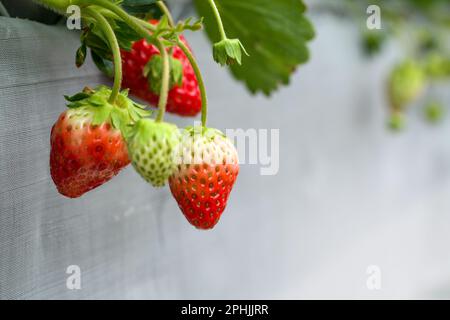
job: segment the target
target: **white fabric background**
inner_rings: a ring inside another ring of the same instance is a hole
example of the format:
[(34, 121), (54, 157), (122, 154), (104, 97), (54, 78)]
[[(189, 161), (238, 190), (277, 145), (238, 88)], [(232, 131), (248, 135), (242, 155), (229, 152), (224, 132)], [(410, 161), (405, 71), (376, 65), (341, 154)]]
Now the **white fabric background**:
[[(50, 127), (64, 107), (63, 94), (75, 93), (85, 86), (105, 82), (90, 62), (77, 71), (73, 62), (79, 36), (60, 27), (46, 26), (30, 21), (0, 18), (0, 299), (179, 298), (450, 298), (450, 257), (448, 252), (450, 213), (450, 127), (448, 121), (435, 129), (420, 121), (418, 111), (404, 134), (393, 135), (385, 129), (384, 77), (399, 54), (397, 48), (390, 46), (383, 56), (371, 61), (363, 59), (357, 46), (357, 34), (353, 25), (324, 17), (315, 19), (318, 36), (312, 45), (312, 60), (296, 73), (289, 88), (284, 88), (270, 99), (251, 95), (212, 62), (210, 48), (202, 34), (187, 35), (205, 73), (210, 100), (210, 125), (222, 128), (280, 128), (280, 173), (274, 177), (260, 176), (258, 166), (243, 166), (228, 207), (218, 227), (213, 232), (199, 232), (190, 227), (182, 216), (167, 189), (155, 190), (143, 182), (130, 167), (109, 183), (77, 200), (66, 200), (56, 192), (49, 175), (48, 164)], [(67, 265), (80, 265), (82, 278), (82, 290), (68, 290), (65, 285)], [(368, 291), (366, 267), (375, 264), (382, 270), (382, 290)], [(168, 116), (180, 125), (193, 123), (189, 120)], [(450, 101), (448, 90), (440, 87), (441, 96)]]

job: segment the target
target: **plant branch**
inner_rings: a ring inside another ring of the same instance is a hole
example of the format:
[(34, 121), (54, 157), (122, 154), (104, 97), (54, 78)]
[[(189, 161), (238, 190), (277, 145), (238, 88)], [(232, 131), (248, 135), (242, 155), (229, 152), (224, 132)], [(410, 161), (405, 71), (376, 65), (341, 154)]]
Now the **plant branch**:
[[(94, 5), (110, 10), (123, 20), (134, 30), (149, 42), (151, 43), (155, 43), (155, 41), (144, 27), (139, 23), (140, 19), (138, 19), (130, 15), (125, 11), (114, 3), (107, 0), (74, 0), (75, 5), (76, 4), (85, 6)], [(150, 29), (150, 30), (154, 31), (156, 29), (153, 25)]]
[(104, 34), (108, 41), (108, 43), (113, 54), (114, 70), (114, 82), (111, 94), (109, 100), (110, 104), (114, 104), (120, 91), (122, 80), (122, 64), (119, 44), (112, 28), (104, 16), (99, 13), (94, 9), (88, 7), (84, 9), (83, 8), (83, 12), (95, 19), (98, 23), (98, 25)]
[(169, 9), (168, 8), (163, 1), (157, 1), (157, 4), (161, 11), (167, 16), (169, 23), (170, 27), (174, 27), (175, 25), (174, 21)]
[[(198, 82), (200, 90), (202, 103), (202, 112), (201, 116), (202, 126), (206, 127), (208, 108), (208, 102), (205, 84), (203, 78), (203, 77), (198, 64), (195, 58), (189, 48), (179, 39), (177, 39), (177, 44), (184, 53), (188, 59), (192, 66)], [(136, 18), (141, 25), (146, 28), (150, 29), (155, 28), (152, 24), (142, 20)]]
[(210, 5), (214, 15), (216, 22), (218, 26), (219, 31), (221, 38), (221, 40), (223, 40), (227, 39), (226, 33), (224, 28), (222, 20), (220, 14), (214, 1), (215, 0), (207, 0)]
[(74, 0), (81, 5), (96, 5), (102, 7), (111, 11), (121, 18), (126, 23), (148, 42), (156, 45), (159, 49), (163, 59), (163, 70), (162, 81), (159, 104), (159, 112), (157, 117), (157, 121), (161, 121), (164, 115), (168, 97), (169, 84), (170, 78), (170, 67), (169, 58), (164, 45), (160, 39), (154, 39), (147, 29), (153, 31), (157, 28), (151, 24), (145, 27), (142, 24), (143, 21), (130, 15), (115, 4), (107, 0)]
[(180, 40), (179, 41), (179, 38), (177, 43), (180, 48), (184, 53), (188, 59), (192, 66), (194, 70), (199, 86), (201, 95), (202, 105), (202, 111), (201, 115), (202, 127), (206, 127), (208, 107), (208, 103), (205, 85), (199, 66), (192, 53), (188, 47)]
[(156, 120), (158, 122), (162, 121), (165, 113), (168, 97), (169, 88), (170, 74), (170, 69), (169, 56), (163, 43), (159, 39), (156, 44), (158, 48), (163, 59), (163, 65), (162, 80), (159, 101), (158, 105), (159, 111)]

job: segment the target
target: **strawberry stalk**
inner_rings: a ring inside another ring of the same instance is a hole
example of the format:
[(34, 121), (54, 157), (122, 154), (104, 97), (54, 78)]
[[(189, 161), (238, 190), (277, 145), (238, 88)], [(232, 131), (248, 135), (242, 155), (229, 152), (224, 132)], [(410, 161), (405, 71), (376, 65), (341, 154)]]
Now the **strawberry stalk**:
[[(168, 94), (170, 83), (170, 64), (169, 57), (164, 44), (162, 40), (152, 36), (151, 32), (155, 31), (156, 27), (151, 24), (130, 15), (124, 10), (111, 1), (105, 0), (73, 0), (69, 3), (84, 7), (83, 10), (97, 20), (105, 35), (110, 43), (113, 54), (115, 69), (115, 73), (114, 88), (111, 99), (114, 100), (116, 95), (115, 91), (119, 91), (122, 77), (122, 72), (120, 54), (117, 53), (118, 44), (114, 33), (106, 19), (93, 8), (87, 8), (90, 6), (97, 6), (110, 11), (119, 17), (148, 42), (154, 44), (159, 50), (163, 59), (163, 69), (160, 99), (158, 104), (159, 110), (156, 121), (162, 121), (165, 111), (168, 98)], [(206, 92), (200, 70), (191, 52), (179, 39), (177, 42), (191, 63), (198, 79), (202, 98), (202, 124), (206, 127), (207, 109), (207, 101)], [(55, 0), (44, 0), (40, 2), (56, 9), (63, 8), (62, 2)], [(173, 26), (173, 20), (168, 9), (162, 1), (157, 2), (161, 9), (166, 15)]]
[(170, 26), (173, 27), (175, 26), (174, 20), (169, 10), (163, 1), (157, 1), (157, 4), (159, 8), (163, 13), (163, 14), (167, 16), (168, 20)]
[(181, 41), (178, 39), (177, 45), (179, 46), (186, 56), (191, 64), (194, 70), (198, 83), (200, 89), (202, 104), (201, 117), (202, 127), (206, 127), (208, 107), (208, 101), (207, 97), (205, 84), (198, 64), (189, 48)]
[[(140, 20), (130, 15), (125, 11), (114, 3), (107, 0), (74, 0), (73, 3), (82, 6), (88, 6), (93, 5), (101, 7), (109, 10), (114, 13), (119, 17), (139, 34), (147, 40), (147, 41), (156, 45), (154, 40), (144, 27), (143, 27), (135, 20)], [(155, 27), (152, 26), (151, 30), (155, 31)]]
[(223, 66), (227, 65), (231, 65), (237, 63), (240, 65), (242, 64), (242, 51), (245, 55), (249, 56), (245, 48), (239, 39), (229, 39), (226, 34), (222, 20), (218, 9), (214, 0), (207, 0), (211, 8), (217, 24), (221, 39), (213, 45), (213, 57), (216, 62)]
[(114, 82), (111, 94), (109, 100), (110, 104), (114, 104), (120, 91), (122, 80), (122, 64), (119, 45), (113, 29), (103, 15), (99, 13), (94, 9), (88, 7), (83, 10), (87, 15), (92, 17), (97, 21), (99, 26), (107, 39), (113, 54), (114, 70)]
[[(187, 57), (193, 68), (199, 85), (202, 101), (202, 111), (201, 118), (202, 126), (206, 128), (207, 116), (207, 103), (208, 103), (205, 85), (203, 79), (199, 66), (192, 53), (188, 47), (177, 37), (177, 44)], [(169, 24), (172, 28), (175, 24), (172, 15), (163, 1), (157, 1), (157, 5), (161, 10), (167, 17), (169, 21)], [(144, 25), (147, 26), (147, 24)]]
[[(159, 104), (159, 112), (156, 119), (159, 123), (163, 119), (167, 102), (169, 88), (170, 74), (170, 67), (169, 58), (164, 45), (161, 40), (153, 38), (149, 32), (139, 23), (140, 19), (135, 18), (131, 16), (125, 11), (113, 3), (112, 3), (107, 0), (76, 0), (75, 2), (81, 5), (96, 5), (102, 7), (111, 11), (121, 18), (133, 29), (141, 36), (149, 42), (155, 44), (160, 51), (163, 61), (163, 70), (162, 81)], [(155, 30), (152, 25), (152, 30)]]
[(170, 69), (169, 56), (163, 43), (158, 38), (156, 45), (158, 48), (163, 59), (163, 67), (161, 87), (160, 93), (160, 97), (158, 105), (159, 110), (156, 119), (157, 122), (161, 122), (163, 119), (167, 103), (168, 97), (169, 88), (170, 74)]
[[(164, 116), (167, 103), (170, 84), (170, 67), (169, 56), (163, 43), (160, 39), (156, 39), (152, 37), (149, 31), (155, 31), (156, 27), (149, 23), (144, 26), (143, 23), (144, 21), (134, 17), (128, 16), (133, 23), (128, 25), (132, 28), (145, 39), (147, 42), (152, 43), (158, 48), (163, 59), (163, 70), (159, 102), (158, 107), (159, 110), (156, 119), (157, 122), (161, 122)], [(128, 14), (125, 12), (126, 16)]]
[(221, 17), (218, 9), (214, 1), (215, 0), (207, 0), (210, 5), (218, 27), (221, 39), (221, 40), (225, 40), (228, 39), (225, 31)]
[[(177, 44), (184, 53), (188, 59), (192, 66), (197, 79), (201, 95), (202, 101), (202, 108), (201, 115), (202, 127), (206, 127), (208, 108), (208, 102), (205, 84), (203, 78), (201, 71), (197, 62), (190, 49), (178, 38), (177, 40)], [(155, 26), (145, 21), (141, 20), (137, 18), (133, 18), (140, 24), (151, 31), (155, 31)]]

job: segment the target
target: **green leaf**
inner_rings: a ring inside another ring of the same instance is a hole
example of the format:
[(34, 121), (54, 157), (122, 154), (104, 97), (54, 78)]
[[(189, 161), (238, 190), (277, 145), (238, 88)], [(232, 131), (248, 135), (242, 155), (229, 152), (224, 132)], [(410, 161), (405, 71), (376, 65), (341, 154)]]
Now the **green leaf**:
[(126, 24), (125, 22), (121, 21), (110, 21), (110, 22), (113, 26), (114, 31), (116, 35), (119, 45), (119, 47), (125, 50), (130, 51), (132, 47), (133, 42), (141, 39), (142, 37)]
[(77, 102), (72, 102), (68, 104), (67, 103), (67, 107), (73, 109), (71, 108), (76, 108), (80, 107), (84, 105), (83, 102), (79, 101), (75, 101)]
[(76, 52), (76, 65), (78, 68), (82, 66), (84, 64), (86, 57), (86, 45), (83, 43)]
[[(307, 44), (314, 36), (314, 31), (310, 22), (304, 15), (306, 8), (302, 0), (215, 0), (221, 16), (229, 39), (238, 38), (251, 56), (242, 56), (242, 67), (237, 64), (230, 67), (233, 75), (238, 79), (245, 82), (250, 91), (254, 93), (261, 91), (268, 95), (277, 89), (280, 84), (287, 84), (292, 73), (298, 65), (306, 62), (310, 58)], [(205, 28), (209, 37), (213, 43), (220, 41), (219, 33), (208, 2), (203, 0), (194, 0), (199, 15), (204, 17)]]
[(71, 96), (64, 95), (65, 99), (70, 102), (74, 102), (82, 100), (87, 98), (91, 95), (89, 94), (84, 92), (80, 92), (76, 94)]
[(88, 32), (87, 35), (84, 40), (85, 45), (96, 52), (97, 55), (102, 58), (108, 60), (112, 60), (112, 54), (106, 42), (100, 37), (96, 35), (92, 32)]
[(157, 6), (154, 6), (157, 0), (124, 0), (121, 4), (122, 8), (128, 12), (129, 13), (134, 15), (139, 14), (145, 14), (149, 13), (158, 14), (159, 10)]
[(90, 97), (89, 101), (91, 105), (96, 106), (102, 106), (106, 104), (108, 102), (103, 97), (95, 95), (94, 95)]
[[(82, 44), (94, 50), (97, 56), (97, 61), (103, 64), (100, 60), (112, 61), (113, 59), (112, 53), (107, 40), (101, 29), (94, 23), (91, 23), (88, 27), (84, 28), (81, 37)], [(139, 35), (123, 21), (111, 19), (107, 19), (113, 29), (119, 44), (119, 47), (130, 52), (133, 42), (142, 38)]]
[(99, 69), (106, 75), (110, 77), (112, 77), (114, 72), (114, 68), (112, 62), (101, 57), (101, 56), (98, 52), (93, 49), (91, 49), (91, 55), (94, 62)]

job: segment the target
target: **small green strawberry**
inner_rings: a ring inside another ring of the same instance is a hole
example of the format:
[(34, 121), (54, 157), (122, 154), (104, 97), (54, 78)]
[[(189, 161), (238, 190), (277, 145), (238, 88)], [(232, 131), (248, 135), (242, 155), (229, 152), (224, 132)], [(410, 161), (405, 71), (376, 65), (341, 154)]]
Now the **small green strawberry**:
[(406, 124), (406, 119), (404, 113), (403, 113), (399, 111), (394, 111), (396, 112), (392, 112), (392, 113), (387, 124), (389, 129), (390, 129), (395, 132), (399, 132), (403, 130), (405, 128)]
[(436, 124), (442, 120), (445, 114), (445, 110), (442, 104), (438, 102), (434, 101), (435, 102), (429, 102), (425, 107), (425, 117), (428, 122), (432, 124)]
[(389, 81), (388, 93), (392, 109), (398, 110), (402, 110), (409, 104), (419, 97), (424, 90), (426, 81), (424, 72), (418, 64), (411, 60), (406, 60), (394, 68), (390, 76)]
[(178, 146), (180, 133), (178, 129), (175, 125), (163, 122), (154, 121), (153, 119), (143, 118), (137, 122), (135, 126), (132, 128), (127, 140), (128, 150), (132, 164), (136, 171), (148, 182), (156, 187), (160, 187), (164, 186), (169, 177), (174, 171), (176, 167), (174, 163), (174, 154)]

